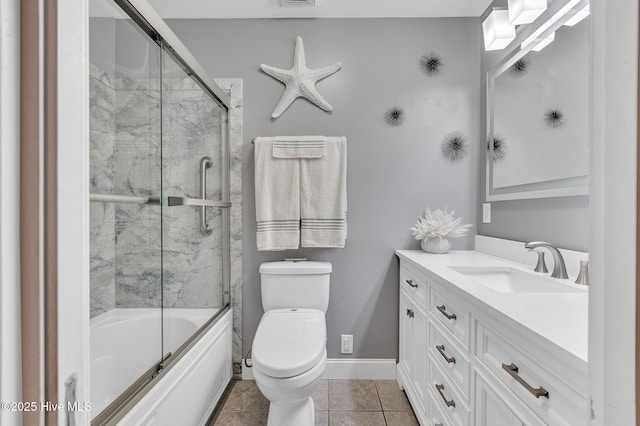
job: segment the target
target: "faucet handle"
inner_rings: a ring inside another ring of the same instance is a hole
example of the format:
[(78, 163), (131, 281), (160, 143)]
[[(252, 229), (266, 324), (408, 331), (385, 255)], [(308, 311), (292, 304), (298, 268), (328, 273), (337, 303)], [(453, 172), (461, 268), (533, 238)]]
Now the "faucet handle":
[(536, 249), (529, 249), (530, 252), (534, 252), (538, 254), (538, 258), (537, 263), (534, 269), (535, 272), (548, 273), (544, 258), (544, 252), (540, 250)]
[(580, 269), (579, 274), (575, 282), (576, 284), (589, 285), (589, 262), (587, 261), (581, 260), (580, 263)]

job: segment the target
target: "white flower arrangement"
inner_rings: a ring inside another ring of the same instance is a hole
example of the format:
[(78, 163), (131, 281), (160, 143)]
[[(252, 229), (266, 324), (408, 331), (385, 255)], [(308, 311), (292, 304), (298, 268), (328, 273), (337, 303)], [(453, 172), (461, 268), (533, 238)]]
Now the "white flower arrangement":
[(432, 212), (427, 205), (424, 216), (418, 218), (418, 222), (410, 229), (416, 240), (423, 240), (429, 238), (457, 238), (465, 236), (472, 224), (462, 224), (462, 218), (454, 218), (455, 210), (449, 212), (447, 206), (443, 209), (437, 209)]

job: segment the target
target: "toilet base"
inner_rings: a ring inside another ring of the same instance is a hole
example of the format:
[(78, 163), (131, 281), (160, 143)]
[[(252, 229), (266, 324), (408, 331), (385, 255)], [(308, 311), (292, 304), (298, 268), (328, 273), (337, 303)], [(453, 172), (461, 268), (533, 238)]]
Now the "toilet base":
[(267, 426), (315, 426), (315, 420), (314, 403), (311, 397), (310, 397), (305, 400), (299, 401), (289, 401), (271, 402), (269, 407), (268, 420)]

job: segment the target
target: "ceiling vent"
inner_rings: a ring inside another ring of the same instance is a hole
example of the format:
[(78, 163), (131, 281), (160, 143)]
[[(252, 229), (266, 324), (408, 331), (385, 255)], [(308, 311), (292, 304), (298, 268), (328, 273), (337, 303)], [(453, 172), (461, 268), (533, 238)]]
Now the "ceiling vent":
[(280, 0), (280, 4), (282, 7), (301, 6), (316, 6), (319, 0)]

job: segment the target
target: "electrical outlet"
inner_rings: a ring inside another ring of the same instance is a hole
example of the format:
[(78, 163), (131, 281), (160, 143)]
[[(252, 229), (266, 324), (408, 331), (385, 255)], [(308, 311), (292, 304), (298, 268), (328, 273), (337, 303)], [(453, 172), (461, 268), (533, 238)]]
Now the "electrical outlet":
[(341, 335), (341, 353), (344, 354), (353, 354), (353, 335)]
[(491, 204), (489, 203), (483, 203), (483, 223), (491, 223)]

